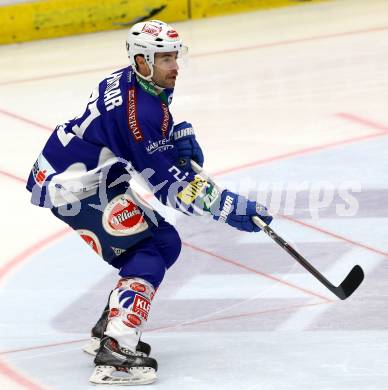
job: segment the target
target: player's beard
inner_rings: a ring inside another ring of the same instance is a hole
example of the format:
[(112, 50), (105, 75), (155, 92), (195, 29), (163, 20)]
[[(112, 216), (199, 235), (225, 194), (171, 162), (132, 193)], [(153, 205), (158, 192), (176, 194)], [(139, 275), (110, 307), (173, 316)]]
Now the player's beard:
[(153, 81), (159, 86), (163, 88), (174, 88), (178, 74), (178, 72), (174, 70), (169, 72), (165, 74), (159, 74), (163, 72), (159, 72), (157, 70), (154, 74)]
[(177, 72), (176, 74), (167, 76), (166, 79), (166, 84), (169, 84), (164, 88), (174, 88), (175, 86), (176, 81), (177, 77)]

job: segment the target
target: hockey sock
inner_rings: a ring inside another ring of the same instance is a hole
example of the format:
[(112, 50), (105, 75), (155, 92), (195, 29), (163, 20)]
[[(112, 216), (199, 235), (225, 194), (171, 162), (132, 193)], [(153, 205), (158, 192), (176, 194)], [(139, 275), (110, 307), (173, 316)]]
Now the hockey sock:
[(104, 334), (113, 338), (118, 342), (120, 346), (130, 350), (134, 352), (141, 336), (141, 331), (147, 321), (151, 303), (155, 293), (154, 287), (146, 281), (140, 278), (130, 278), (126, 279), (120, 279), (115, 289), (112, 291), (109, 302), (109, 309), (110, 309), (107, 327)]

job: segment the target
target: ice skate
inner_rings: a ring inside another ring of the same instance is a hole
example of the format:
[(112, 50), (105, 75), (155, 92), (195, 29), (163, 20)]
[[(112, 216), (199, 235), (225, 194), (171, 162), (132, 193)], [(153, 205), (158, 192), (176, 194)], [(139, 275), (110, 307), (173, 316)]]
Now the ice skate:
[(94, 326), (91, 331), (91, 337), (87, 343), (87, 344), (82, 347), (83, 351), (91, 355), (95, 356), (97, 353), (100, 346), (100, 340), (103, 336), (104, 331), (106, 327), (107, 322), (109, 313), (109, 299), (108, 303), (104, 309), (100, 317)]
[(101, 339), (101, 344), (94, 362), (96, 365), (94, 372), (90, 378), (90, 382), (97, 384), (135, 385), (150, 384), (156, 381), (157, 364), (156, 360), (147, 356), (140, 352), (133, 352), (124, 348), (120, 347), (117, 341), (110, 337), (106, 336)]
[[(104, 309), (102, 314), (94, 326), (91, 331), (91, 337), (88, 341), (83, 347), (83, 351), (91, 355), (96, 356), (97, 353), (100, 347), (100, 339), (104, 336), (104, 332), (108, 320), (109, 312), (109, 302)], [(145, 356), (149, 356), (151, 351), (151, 345), (140, 340), (136, 348), (137, 352), (141, 353)]]

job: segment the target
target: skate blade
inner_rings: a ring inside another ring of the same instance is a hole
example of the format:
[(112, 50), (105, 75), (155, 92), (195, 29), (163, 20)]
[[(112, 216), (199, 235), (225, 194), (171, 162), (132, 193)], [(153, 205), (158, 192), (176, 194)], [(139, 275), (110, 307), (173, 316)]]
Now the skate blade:
[(87, 353), (91, 355), (96, 356), (97, 353), (100, 346), (100, 339), (96, 337), (91, 337), (87, 344), (82, 347), (82, 350)]
[(115, 367), (111, 366), (96, 366), (94, 371), (89, 381), (96, 384), (105, 384), (128, 385), (140, 385), (151, 384), (157, 380), (156, 373), (154, 369), (150, 367), (135, 367), (131, 368), (126, 371), (118, 371)]

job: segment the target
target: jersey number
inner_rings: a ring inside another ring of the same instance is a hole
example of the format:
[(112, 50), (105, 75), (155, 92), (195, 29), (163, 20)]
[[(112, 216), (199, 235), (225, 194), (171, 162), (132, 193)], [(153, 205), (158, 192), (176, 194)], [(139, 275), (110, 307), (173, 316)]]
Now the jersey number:
[[(72, 130), (78, 137), (83, 138), (84, 133), (93, 120), (100, 116), (101, 114), (98, 109), (97, 105), (97, 101), (99, 97), (99, 91), (97, 87), (93, 92), (88, 101), (87, 110), (89, 110), (89, 114), (80, 125), (73, 125)], [(65, 125), (60, 125), (57, 130), (57, 135), (60, 141), (65, 148), (75, 135), (70, 132), (65, 132)], [(75, 118), (80, 120), (80, 117)]]
[(73, 131), (78, 137), (83, 138), (83, 135), (86, 130), (93, 120), (100, 116), (101, 114), (98, 109), (97, 105), (97, 101), (99, 96), (99, 92), (98, 88), (96, 88), (89, 99), (87, 109), (89, 110), (89, 114), (79, 126), (78, 125), (74, 125), (72, 129)]

